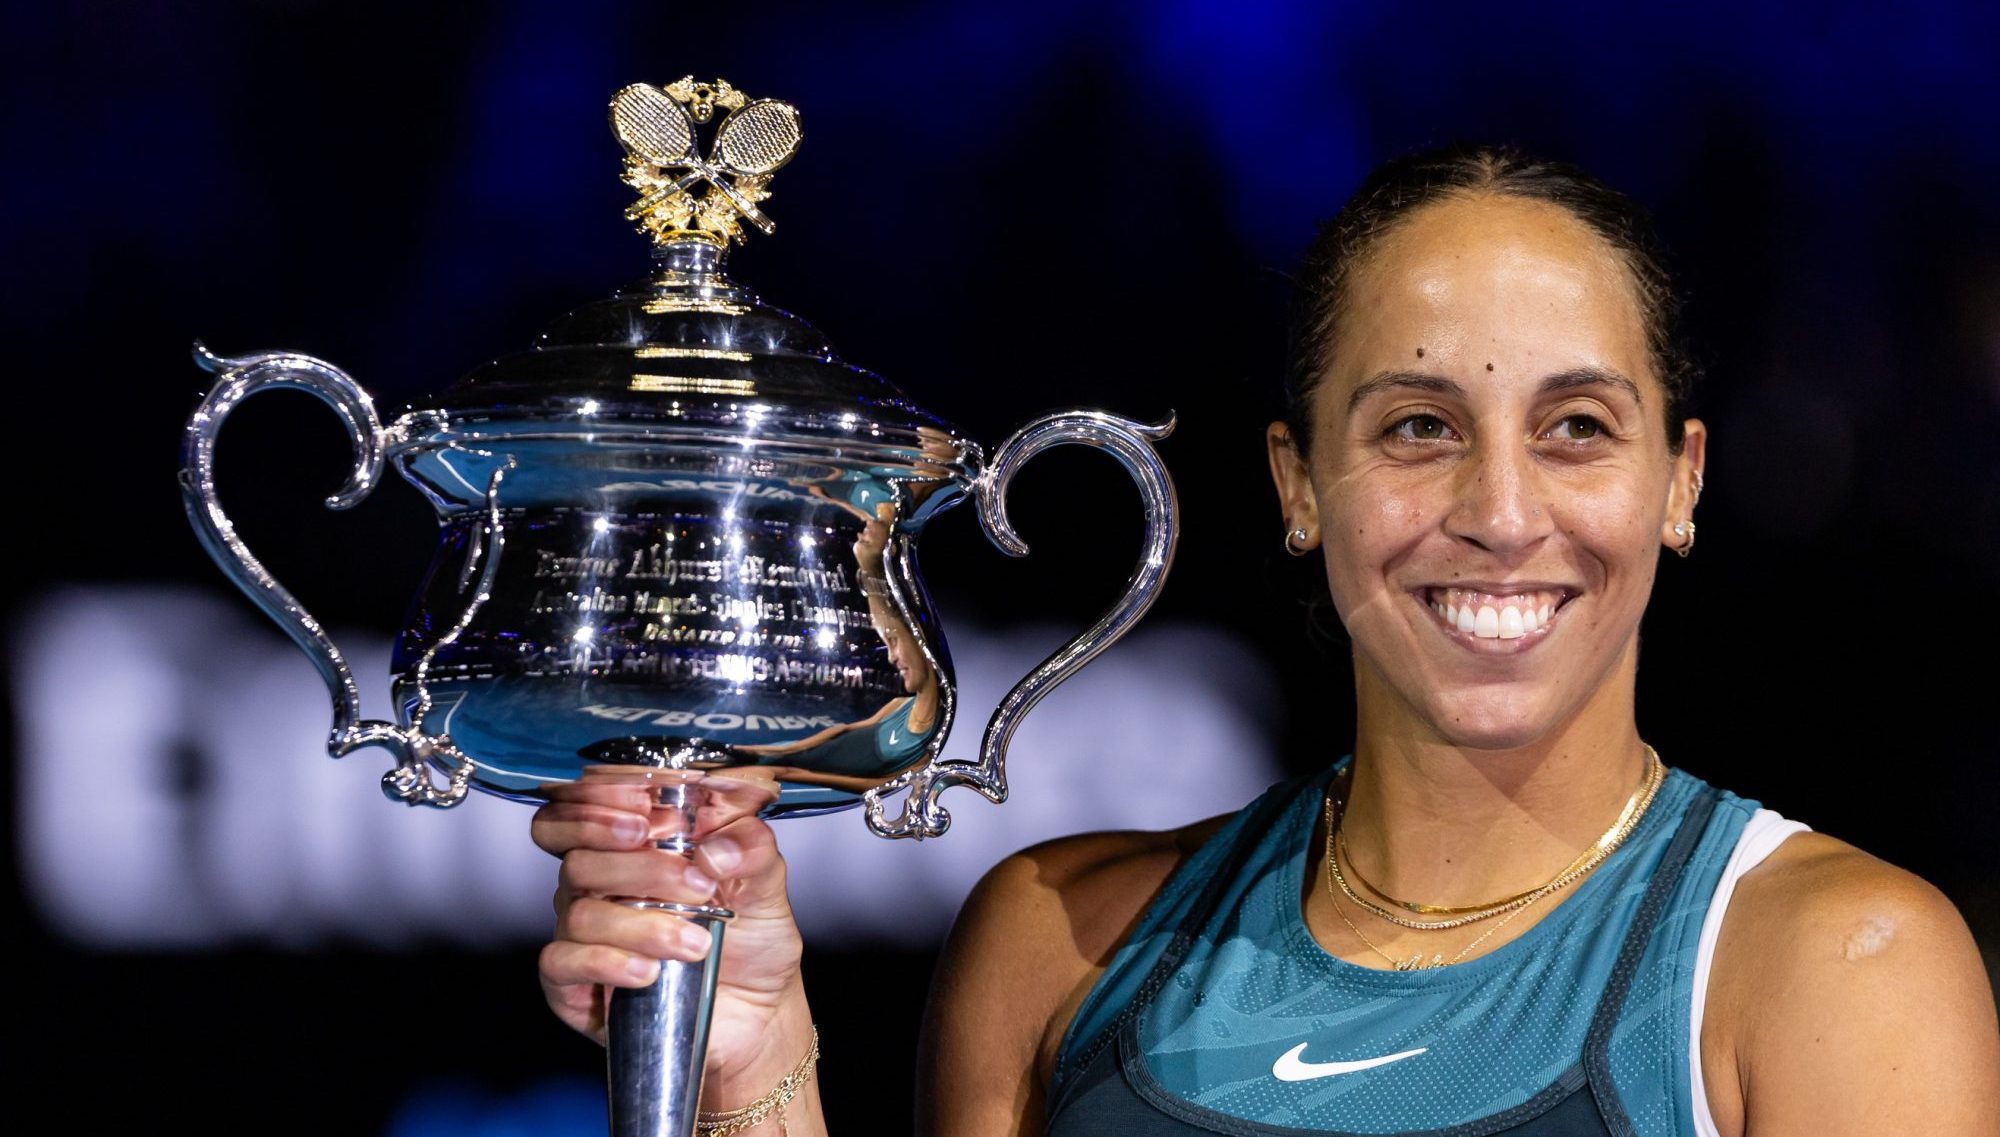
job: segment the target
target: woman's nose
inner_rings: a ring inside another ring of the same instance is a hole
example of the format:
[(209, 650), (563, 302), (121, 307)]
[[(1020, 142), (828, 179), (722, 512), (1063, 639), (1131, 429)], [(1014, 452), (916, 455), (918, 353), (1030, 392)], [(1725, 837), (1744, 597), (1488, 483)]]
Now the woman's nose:
[(1447, 518), (1447, 529), (1454, 535), (1495, 554), (1510, 556), (1529, 550), (1554, 531), (1554, 522), (1542, 491), (1542, 473), (1523, 441), (1486, 439), (1476, 444), (1469, 460), (1458, 465), (1454, 504)]

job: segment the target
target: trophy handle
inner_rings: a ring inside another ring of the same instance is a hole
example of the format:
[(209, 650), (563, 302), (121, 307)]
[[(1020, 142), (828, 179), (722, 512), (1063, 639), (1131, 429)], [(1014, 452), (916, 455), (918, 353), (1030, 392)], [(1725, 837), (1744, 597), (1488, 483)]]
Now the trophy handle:
[[(1164, 464), (1151, 443), (1169, 436), (1176, 425), (1173, 414), (1153, 425), (1095, 410), (1072, 410), (1047, 414), (1027, 424), (1004, 442), (973, 483), (980, 520), (991, 542), (1011, 556), (1025, 556), (1030, 550), (1008, 522), (1005, 494), (1019, 467), (1040, 452), (1057, 445), (1080, 444), (1112, 453), (1136, 482), (1143, 501), (1145, 529), (1143, 552), (1119, 599), (1100, 619), (1037, 666), (1003, 698), (988, 723), (977, 762), (945, 762), (938, 759), (864, 795), (868, 825), (880, 836), (921, 838), (941, 835), (949, 827), (950, 815), (936, 800), (944, 788), (967, 784), (995, 803), (1006, 800), (1005, 755), (1020, 720), (1050, 691), (1128, 631), (1156, 600), (1175, 551), (1178, 533), (1178, 499)], [(909, 789), (899, 818), (886, 817), (880, 796), (906, 785)]]
[[(334, 410), (346, 427), (357, 462), (342, 489), (325, 500), (329, 509), (348, 509), (365, 498), (380, 480), (385, 450), (384, 432), (370, 397), (340, 368), (311, 356), (280, 351), (223, 359), (198, 342), (194, 349), (196, 363), (219, 379), (191, 417), (184, 435), (180, 481), (186, 511), (203, 546), (227, 576), (265, 612), (311, 660), (328, 687), (332, 703), (332, 728), (328, 738), (328, 751), (336, 758), (366, 746), (381, 746), (397, 754), (397, 767), (384, 777), (385, 794), (408, 803), (447, 807), (465, 798), (472, 770), (444, 743), (387, 721), (361, 719), (357, 686), (344, 656), (314, 617), (263, 566), (236, 533), (217, 496), (214, 480), (214, 450), (223, 422), (243, 399), (266, 389), (289, 388), (310, 392)], [(451, 771), (445, 785), (434, 784), (429, 771), (433, 763), (445, 765)]]

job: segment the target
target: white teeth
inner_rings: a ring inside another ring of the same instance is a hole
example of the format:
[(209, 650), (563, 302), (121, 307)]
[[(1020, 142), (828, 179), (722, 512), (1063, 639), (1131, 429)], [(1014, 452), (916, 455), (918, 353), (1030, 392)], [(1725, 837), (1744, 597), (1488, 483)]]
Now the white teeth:
[(1544, 599), (1549, 594), (1501, 596), (1499, 604), (1479, 604), (1470, 596), (1465, 604), (1454, 603), (1454, 597), (1467, 595), (1459, 589), (1438, 589), (1431, 599), (1430, 607), (1447, 625), (1463, 634), (1482, 639), (1519, 639), (1548, 629), (1560, 599)]
[(1499, 617), (1497, 611), (1491, 606), (1480, 606), (1473, 621), (1473, 633), (1480, 638), (1497, 638), (1499, 634)]

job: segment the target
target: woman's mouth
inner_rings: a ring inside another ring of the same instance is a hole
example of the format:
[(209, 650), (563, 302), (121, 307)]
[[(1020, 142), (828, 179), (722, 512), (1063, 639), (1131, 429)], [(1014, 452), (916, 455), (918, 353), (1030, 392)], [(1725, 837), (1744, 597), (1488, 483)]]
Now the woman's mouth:
[(1421, 590), (1423, 601), (1447, 630), (1472, 639), (1490, 641), (1536, 639), (1546, 635), (1573, 594), (1562, 588), (1540, 588), (1507, 592), (1460, 588), (1429, 587)]

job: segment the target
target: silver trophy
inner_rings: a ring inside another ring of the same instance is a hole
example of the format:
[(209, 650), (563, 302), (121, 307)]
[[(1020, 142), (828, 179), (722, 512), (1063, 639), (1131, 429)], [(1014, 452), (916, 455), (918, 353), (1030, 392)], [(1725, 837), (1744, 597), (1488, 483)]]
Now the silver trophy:
[[(707, 833), (754, 810), (772, 818), (861, 807), (869, 828), (883, 837), (936, 837), (950, 825), (941, 791), (964, 784), (996, 804), (1007, 796), (1003, 757), (1020, 719), (1055, 686), (1129, 629), (1157, 597), (1176, 545), (1176, 496), (1152, 443), (1172, 430), (1086, 409), (1042, 415), (988, 454), (878, 376), (843, 362), (817, 330), (730, 280), (721, 264), (745, 223), (772, 230), (758, 203), (802, 139), (795, 107), (689, 78), (667, 86), (630, 85), (611, 102), (611, 126), (626, 150), (625, 181), (641, 194), (626, 214), (655, 240), (650, 277), (559, 318), (527, 351), (492, 361), (385, 426), (364, 389), (332, 363), (283, 351), (223, 359), (197, 346), (197, 361), (218, 379), (187, 425), (181, 481), (188, 515), (207, 550), (313, 661), (332, 692), (332, 756), (375, 745), (396, 756), (384, 792), (405, 804), (452, 807), (473, 788), (533, 803), (553, 797), (620, 799), (654, 811), (667, 849), (690, 852)], [(331, 406), (348, 428), (357, 465), (328, 506), (345, 509), (367, 496), (389, 462), (438, 509), (440, 545), (395, 645), (392, 667), (399, 722), (362, 720), (354, 675), (328, 635), (239, 540), (215, 493), (214, 448), (223, 422), (241, 399), (270, 388), (304, 389)], [(1006, 519), (1005, 492), (1022, 462), (1066, 442), (1108, 450), (1136, 480), (1145, 506), (1144, 552), (1114, 608), (1016, 684), (991, 717), (976, 761), (940, 757), (956, 708), (952, 662), (918, 566), (917, 541), (931, 517), (969, 496), (990, 539), (1012, 556), (1028, 552)], [(612, 1131), (620, 1137), (691, 1135), (726, 910), (634, 900), (700, 921), (715, 938), (706, 963), (668, 963), (650, 990), (617, 992), (608, 1015)], [(705, 157), (696, 130), (718, 119)]]

